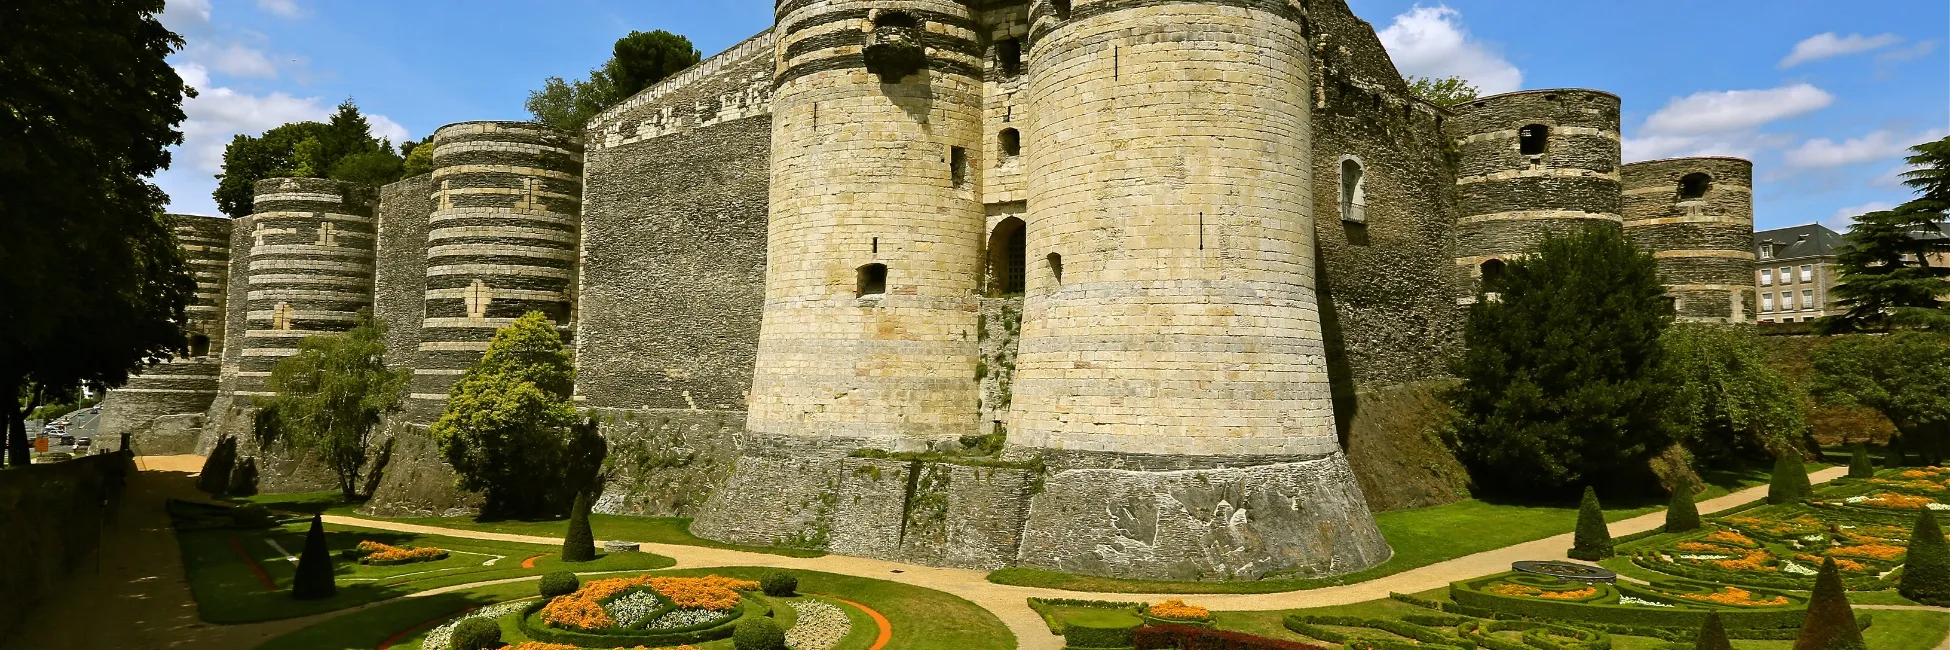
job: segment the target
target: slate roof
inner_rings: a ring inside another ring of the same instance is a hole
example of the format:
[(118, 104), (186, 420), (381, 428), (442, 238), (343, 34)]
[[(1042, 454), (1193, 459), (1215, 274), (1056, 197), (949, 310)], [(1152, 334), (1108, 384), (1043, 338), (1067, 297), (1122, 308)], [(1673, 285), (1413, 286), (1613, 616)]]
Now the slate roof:
[(1845, 244), (1843, 235), (1818, 223), (1808, 224), (1758, 232), (1754, 234), (1756, 252), (1765, 244), (1775, 244), (1775, 256), (1760, 258), (1768, 261), (1789, 260), (1834, 256), (1836, 250)]

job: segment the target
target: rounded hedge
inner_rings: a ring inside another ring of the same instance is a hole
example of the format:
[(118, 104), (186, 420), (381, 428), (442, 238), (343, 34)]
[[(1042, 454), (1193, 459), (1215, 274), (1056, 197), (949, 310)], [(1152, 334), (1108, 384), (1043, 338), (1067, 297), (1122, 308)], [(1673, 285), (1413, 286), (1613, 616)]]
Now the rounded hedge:
[(469, 618), (461, 622), (454, 628), (451, 638), (451, 647), (455, 650), (489, 650), (502, 647), (500, 626), (493, 620), (486, 618)]
[(538, 589), (541, 596), (548, 598), (571, 594), (579, 589), (579, 581), (573, 572), (566, 571), (557, 571), (544, 574), (539, 582)]
[(760, 581), (761, 590), (766, 595), (776, 597), (786, 597), (794, 595), (798, 586), (798, 578), (793, 574), (781, 571), (769, 573), (762, 577)]
[(786, 637), (785, 632), (773, 619), (761, 616), (750, 616), (739, 622), (733, 635), (733, 643), (736, 650), (785, 650)]

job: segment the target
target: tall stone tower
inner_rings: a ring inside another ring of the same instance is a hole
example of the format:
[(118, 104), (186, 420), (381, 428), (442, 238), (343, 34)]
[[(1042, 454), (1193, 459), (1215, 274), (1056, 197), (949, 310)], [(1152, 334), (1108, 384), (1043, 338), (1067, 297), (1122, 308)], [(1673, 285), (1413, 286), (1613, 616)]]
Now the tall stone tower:
[(958, 0), (920, 0), (891, 4), (872, 0), (780, 0), (778, 12), (766, 291), (747, 423), (760, 448), (811, 443), (841, 454), (857, 446), (907, 452), (976, 432), (978, 389), (974, 379), (978, 353), (975, 301), (986, 217), (977, 192), (981, 142), (981, 72), (969, 4)]
[(324, 178), (277, 178), (258, 181), (254, 188), (254, 213), (242, 224), (251, 242), (245, 276), (248, 291), (241, 343), (233, 334), (227, 344), (241, 347), (233, 394), (240, 396), (270, 395), (263, 387), (274, 363), (297, 353), (297, 343), (306, 336), (345, 331), (355, 323), (357, 311), (372, 304), (374, 260), (374, 195), (369, 191)]
[[(1565, 232), (1589, 224), (1618, 225), (1622, 220), (1620, 173), (1621, 155), (1619, 97), (1601, 91), (1578, 89), (1557, 89), (1515, 92), (1487, 97), (1453, 107), (1457, 115), (1448, 122), (1449, 133), (1462, 149), (1456, 175), (1459, 221), (1456, 233), (1457, 263), (1461, 272), (1478, 279), (1500, 273), (1503, 261), (1530, 248), (1547, 232)], [(1475, 288), (1473, 280), (1460, 286)]]
[[(164, 215), (184, 255), (186, 266), (196, 283), (196, 290), (186, 309), (187, 356), (145, 367), (122, 387), (110, 391), (101, 403), (100, 444), (111, 449), (122, 433), (132, 433), (136, 453), (163, 455), (193, 452), (202, 422), (201, 416), (218, 396), (220, 368), (218, 357), (222, 354), (229, 258), (233, 223), (231, 219), (179, 214)], [(159, 417), (191, 414), (196, 417), (160, 427)]]
[(1648, 161), (1625, 165), (1622, 172), (1624, 228), (1637, 242), (1652, 249), (1680, 320), (1703, 322), (1750, 324), (1755, 320), (1753, 229), (1752, 162), (1739, 158), (1703, 157)]

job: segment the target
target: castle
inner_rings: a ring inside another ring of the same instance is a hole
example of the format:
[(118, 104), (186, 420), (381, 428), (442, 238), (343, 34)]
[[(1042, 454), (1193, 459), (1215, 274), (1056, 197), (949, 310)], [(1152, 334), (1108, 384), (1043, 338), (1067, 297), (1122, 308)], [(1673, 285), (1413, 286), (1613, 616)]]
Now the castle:
[[(1623, 228), (1654, 251), (1682, 319), (1742, 323), (1754, 320), (1751, 164), (1724, 157), (1621, 164), (1620, 98), (1597, 90), (1518, 91), (1444, 108), (1413, 97), (1370, 26), (1335, 0), (779, 0), (774, 27), (598, 115), (579, 139), (527, 123), (465, 121), (434, 133), (434, 171), (369, 192), (324, 179), (269, 179), (256, 185), (255, 214), (240, 220), (174, 217), (199, 279), (193, 358), (154, 367), (108, 398), (104, 428), (133, 431), (144, 452), (207, 450), (220, 435), (247, 435), (267, 371), (305, 336), (341, 330), (368, 305), (389, 324), (389, 363), (414, 369), (407, 409), (391, 423), (375, 514), (440, 514), (468, 507), (424, 435), (456, 377), (482, 353), (495, 328), (532, 309), (545, 313), (571, 337), (578, 363), (576, 403), (601, 414), (618, 471), (598, 507), (605, 512), (694, 516), (694, 533), (728, 543), (804, 545), (843, 554), (961, 567), (1023, 566), (1122, 577), (1203, 579), (1336, 575), (1376, 565), (1390, 556), (1344, 448), (1351, 433), (1391, 425), (1374, 415), (1443, 377), (1480, 282), (1546, 232), (1590, 224)], [(323, 476), (293, 453), (251, 446), (267, 490), (317, 489)]]

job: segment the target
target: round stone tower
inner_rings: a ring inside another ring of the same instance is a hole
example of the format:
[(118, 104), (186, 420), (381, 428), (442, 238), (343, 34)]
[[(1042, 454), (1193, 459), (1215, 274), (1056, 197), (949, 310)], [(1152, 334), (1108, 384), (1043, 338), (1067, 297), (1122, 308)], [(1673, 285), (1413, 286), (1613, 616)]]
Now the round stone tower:
[(1517, 92), (1492, 96), (1457, 105), (1446, 129), (1462, 150), (1456, 171), (1459, 221), (1455, 241), (1458, 266), (1473, 280), (1461, 286), (1475, 288), (1477, 279), (1500, 272), (1503, 261), (1530, 248), (1547, 232), (1564, 232), (1590, 224), (1620, 224), (1620, 99), (1601, 90), (1557, 89)]
[(530, 122), (463, 122), (442, 127), (433, 134), (432, 210), (429, 219), (424, 329), (411, 392), (411, 413), (419, 418), (442, 409), (452, 383), (483, 354), (495, 331), (530, 311), (540, 311), (558, 325), (570, 324), (578, 240), (579, 209), (582, 192), (582, 146), (576, 138)]
[(766, 291), (747, 425), (766, 447), (819, 440), (829, 452), (865, 447), (907, 452), (977, 432), (977, 290), (986, 213), (977, 193), (981, 143), (981, 63), (969, 4), (959, 0), (779, 0)]
[(1622, 166), (1624, 228), (1639, 243), (1652, 249), (1680, 320), (1725, 323), (1753, 323), (1755, 318), (1752, 173), (1751, 161), (1727, 157), (1701, 157), (1646, 161)]
[(306, 336), (345, 331), (354, 324), (358, 310), (372, 305), (375, 242), (374, 197), (369, 191), (324, 178), (277, 178), (258, 181), (254, 187), (254, 213), (236, 228), (247, 228), (251, 244), (246, 276), (248, 286), (245, 327), (236, 381), (236, 395), (268, 395), (262, 387), (273, 364), (296, 353), (298, 342)]
[(133, 440), (137, 453), (163, 455), (195, 452), (195, 426), (161, 432), (153, 425), (159, 416), (205, 413), (219, 393), (220, 361), (224, 337), (226, 293), (233, 220), (226, 218), (176, 214), (164, 215), (184, 255), (186, 265), (196, 283), (196, 290), (186, 309), (187, 321), (185, 329), (187, 356), (146, 366), (122, 387), (111, 390), (103, 400), (97, 443), (110, 449), (124, 431), (136, 434)]

